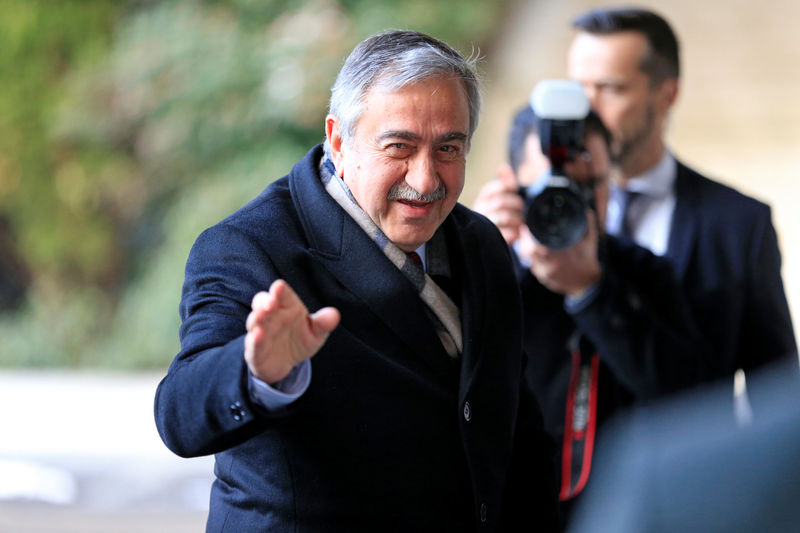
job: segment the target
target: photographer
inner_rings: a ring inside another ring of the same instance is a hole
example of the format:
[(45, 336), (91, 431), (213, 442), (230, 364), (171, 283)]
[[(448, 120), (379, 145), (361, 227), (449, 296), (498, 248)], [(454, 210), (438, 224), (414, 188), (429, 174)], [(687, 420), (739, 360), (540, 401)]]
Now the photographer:
[[(797, 347), (781, 274), (781, 255), (769, 205), (695, 172), (676, 157), (664, 139), (667, 125), (680, 90), (680, 46), (674, 30), (664, 18), (646, 8), (592, 8), (572, 20), (576, 32), (568, 53), (567, 70), (571, 79), (578, 81), (613, 136), (613, 157), (619, 168), (610, 192), (608, 232), (627, 237), (670, 261), (697, 317), (703, 320), (703, 334), (716, 352), (709, 370), (714, 379), (730, 382), (738, 368), (747, 373), (778, 362), (791, 362), (797, 371)], [(764, 408), (753, 402), (755, 417)]]
[(545, 426), (558, 443), (562, 509), (565, 523), (571, 506), (588, 481), (596, 431), (601, 431), (603, 423), (619, 410), (656, 399), (706, 380), (710, 356), (668, 262), (633, 243), (620, 241), (603, 233), (609, 174), (609, 134), (595, 113), (589, 113), (584, 122), (583, 151), (562, 166), (564, 173), (578, 184), (589, 185), (595, 199), (586, 208), (586, 229), (577, 243), (561, 249), (548, 248), (536, 240), (525, 222), (531, 203), (520, 195), (520, 186), (529, 190), (548, 170), (551, 162), (544, 155), (538, 133), (541, 123), (530, 104), (516, 114), (509, 137), (509, 163), (498, 170), (498, 178), (483, 187), (473, 207), (495, 223), (513, 250), (524, 307), (524, 340), (529, 359), (526, 375), (544, 410)]

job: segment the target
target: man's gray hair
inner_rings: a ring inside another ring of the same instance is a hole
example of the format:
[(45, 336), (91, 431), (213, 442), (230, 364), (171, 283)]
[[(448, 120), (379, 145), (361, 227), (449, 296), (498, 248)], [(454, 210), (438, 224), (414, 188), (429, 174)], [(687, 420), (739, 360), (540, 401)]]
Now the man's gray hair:
[(355, 135), (356, 124), (362, 113), (365, 95), (370, 89), (378, 87), (388, 91), (396, 90), (408, 85), (436, 77), (454, 77), (462, 79), (468, 101), (470, 118), (468, 132), (470, 140), (477, 126), (480, 110), (480, 83), (475, 65), (477, 57), (465, 58), (447, 44), (432, 37), (418, 32), (402, 30), (391, 30), (371, 36), (356, 46), (344, 63), (331, 90), (329, 113), (337, 117), (340, 123), (340, 134), (347, 145)]

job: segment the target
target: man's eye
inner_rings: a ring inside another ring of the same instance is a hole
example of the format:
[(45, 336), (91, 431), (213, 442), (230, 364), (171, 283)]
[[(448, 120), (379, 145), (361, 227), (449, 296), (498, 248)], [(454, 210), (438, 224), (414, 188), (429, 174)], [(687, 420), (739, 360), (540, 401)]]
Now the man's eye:
[(615, 84), (606, 84), (600, 86), (599, 89), (603, 92), (609, 94), (620, 94), (624, 92), (625, 88), (623, 85)]
[(441, 158), (444, 160), (453, 160), (458, 158), (461, 154), (461, 150), (459, 146), (453, 145), (441, 145), (438, 150), (439, 156)]
[(411, 152), (411, 146), (405, 143), (399, 142), (388, 144), (385, 149), (387, 153), (391, 156), (405, 156)]

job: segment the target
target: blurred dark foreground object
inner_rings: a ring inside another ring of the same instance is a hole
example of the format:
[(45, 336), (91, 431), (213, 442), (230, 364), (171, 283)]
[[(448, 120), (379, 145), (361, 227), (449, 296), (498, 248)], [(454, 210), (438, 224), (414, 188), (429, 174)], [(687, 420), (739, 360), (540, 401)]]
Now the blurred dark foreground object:
[(13, 234), (10, 222), (5, 216), (0, 215), (0, 313), (14, 311), (21, 307), (27, 290), (30, 284), (31, 275), (17, 248), (17, 244)]
[(748, 423), (737, 422), (733, 415), (730, 387), (713, 388), (686, 395), (673, 401), (637, 410), (618, 421), (599, 446), (594, 477), (568, 531), (584, 533), (612, 532), (617, 533), (690, 532), (719, 533), (755, 532), (771, 533), (800, 531), (800, 383), (796, 364), (771, 367), (748, 378), (747, 388), (751, 401), (759, 406), (754, 419)]

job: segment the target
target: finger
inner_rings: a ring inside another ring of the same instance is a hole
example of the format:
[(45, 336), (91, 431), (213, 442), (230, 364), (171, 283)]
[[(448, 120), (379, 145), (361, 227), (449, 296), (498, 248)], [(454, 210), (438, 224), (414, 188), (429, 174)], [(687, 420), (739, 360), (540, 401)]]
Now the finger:
[(261, 291), (255, 294), (251, 302), (251, 308), (255, 310), (260, 308), (264, 309), (269, 307), (272, 297), (269, 292), (265, 291)]
[(297, 306), (301, 306), (305, 311), (305, 306), (296, 293), (287, 282), (281, 279), (279, 279), (274, 281), (270, 287), (270, 293), (275, 300), (277, 308), (287, 308)]
[(326, 335), (335, 329), (338, 325), (340, 323), (341, 315), (337, 308), (329, 307), (325, 307), (310, 315), (311, 329), (313, 334), (319, 337)]
[(498, 226), (517, 226), (523, 223), (524, 203), (521, 197), (517, 195), (507, 195), (497, 197), (484, 205), (483, 211), (478, 211), (483, 214), (493, 223)]
[(257, 320), (257, 314), (255, 310), (249, 313), (246, 320), (246, 329), (249, 333), (252, 330)]
[(267, 352), (270, 348), (271, 343), (270, 339), (261, 328), (255, 328), (253, 331), (246, 334), (244, 341), (244, 358), (254, 375), (258, 375), (258, 368), (263, 360), (263, 354)]
[(504, 209), (495, 212), (493, 221), (497, 226), (502, 227), (517, 228), (524, 224), (523, 211)]
[(255, 357), (257, 346), (263, 335), (260, 329), (257, 329), (246, 334), (244, 341), (244, 357), (247, 362), (252, 363), (255, 361)]
[(481, 193), (482, 196), (492, 196), (501, 193), (499, 194), (505, 193), (513, 189), (513, 187), (509, 185), (498, 179), (493, 179), (485, 184), (482, 188)]
[(520, 195), (513, 193), (505, 193), (502, 195), (497, 197), (495, 201), (495, 209), (516, 212), (521, 214), (524, 210), (525, 204), (524, 200)]
[(516, 194), (516, 190), (509, 189), (506, 185), (496, 180), (488, 183), (481, 189), (475, 201), (473, 209), (478, 212), (488, 216), (491, 211), (495, 210), (501, 206), (504, 199), (518, 197), (520, 196)]
[(498, 226), (505, 242), (510, 245), (516, 241), (519, 237), (519, 232), (517, 228), (504, 227)]

